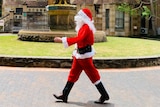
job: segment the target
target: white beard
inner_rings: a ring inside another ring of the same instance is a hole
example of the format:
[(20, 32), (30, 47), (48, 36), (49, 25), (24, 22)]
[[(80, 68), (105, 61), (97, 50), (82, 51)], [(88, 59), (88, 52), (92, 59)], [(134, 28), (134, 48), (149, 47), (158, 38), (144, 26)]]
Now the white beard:
[(85, 23), (76, 23), (76, 26), (75, 29), (77, 33), (83, 25)]
[(82, 19), (82, 17), (76, 15), (74, 18), (75, 24), (76, 22), (76, 26), (75, 29), (77, 33), (83, 25), (84, 23)]

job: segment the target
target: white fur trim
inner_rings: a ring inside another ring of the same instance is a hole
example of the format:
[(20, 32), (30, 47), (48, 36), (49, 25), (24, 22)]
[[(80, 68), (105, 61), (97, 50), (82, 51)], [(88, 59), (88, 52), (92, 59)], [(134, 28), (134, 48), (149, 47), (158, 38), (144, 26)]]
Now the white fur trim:
[(62, 42), (64, 46), (64, 48), (68, 48), (69, 46), (67, 41), (67, 37), (62, 37)]
[(82, 19), (83, 17), (86, 21), (87, 20), (91, 21), (89, 17), (82, 11), (84, 10), (80, 10), (78, 13), (78, 15), (82, 16)]
[(89, 20), (91, 19), (81, 10), (80, 10), (77, 15), (81, 16), (84, 22), (85, 23), (86, 23), (93, 32), (94, 34), (96, 31), (96, 29), (94, 25), (94, 21), (93, 20)]
[(99, 80), (95, 82), (94, 85), (98, 85), (101, 81), (102, 80)]

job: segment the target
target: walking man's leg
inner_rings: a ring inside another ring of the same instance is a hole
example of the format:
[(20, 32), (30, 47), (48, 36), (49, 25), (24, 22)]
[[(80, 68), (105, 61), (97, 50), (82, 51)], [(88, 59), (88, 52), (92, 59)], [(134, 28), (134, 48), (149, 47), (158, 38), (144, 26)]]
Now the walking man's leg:
[(72, 67), (68, 76), (68, 80), (62, 92), (62, 95), (56, 96), (58, 95), (53, 94), (53, 95), (56, 99), (61, 100), (66, 103), (67, 103), (68, 99), (68, 96), (74, 84), (78, 79), (80, 74), (81, 74), (82, 70), (79, 64), (75, 58), (73, 60)]
[(85, 60), (85, 64), (83, 64), (83, 62), (80, 63), (84, 65), (81, 65), (85, 71), (85, 72), (92, 82), (94, 84), (95, 84), (96, 87), (101, 95), (101, 97), (96, 101), (95, 102), (95, 103), (102, 104), (105, 102), (103, 101), (109, 100), (109, 96), (100, 79), (100, 75), (98, 71), (95, 67), (93, 63), (92, 58), (89, 58)]
[(68, 80), (63, 90), (62, 95), (56, 96), (58, 95), (53, 94), (53, 96), (57, 99), (61, 100), (66, 103), (67, 103), (68, 97), (69, 94), (74, 84), (73, 82), (70, 82)]

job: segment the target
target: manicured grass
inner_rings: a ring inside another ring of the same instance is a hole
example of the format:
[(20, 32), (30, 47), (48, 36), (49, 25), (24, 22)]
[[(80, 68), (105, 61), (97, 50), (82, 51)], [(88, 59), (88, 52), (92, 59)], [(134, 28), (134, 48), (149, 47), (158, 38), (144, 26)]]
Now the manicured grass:
[(142, 39), (130, 38), (114, 37), (107, 37), (108, 41), (109, 42), (103, 43), (97, 43), (96, 42), (95, 47), (97, 51), (97, 56), (104, 57), (128, 57), (143, 56), (147, 56), (160, 55), (160, 41), (152, 40)]
[[(114, 37), (107, 37), (108, 42), (96, 43), (94, 45), (95, 49), (97, 53), (96, 53), (95, 57), (128, 57), (143, 56), (147, 56), (160, 55), (160, 41), (151, 40), (143, 39), (130, 38)], [(55, 57), (71, 57), (71, 54), (74, 48), (74, 46), (72, 46), (66, 49), (64, 49), (63, 45), (59, 43), (54, 43), (48, 42), (50, 43), (44, 42), (35, 42), (21, 41), (16, 39), (18, 38), (15, 33), (14, 36), (0, 36), (0, 55), (5, 55), (24, 56), (39, 56), (50, 57), (48, 56)]]

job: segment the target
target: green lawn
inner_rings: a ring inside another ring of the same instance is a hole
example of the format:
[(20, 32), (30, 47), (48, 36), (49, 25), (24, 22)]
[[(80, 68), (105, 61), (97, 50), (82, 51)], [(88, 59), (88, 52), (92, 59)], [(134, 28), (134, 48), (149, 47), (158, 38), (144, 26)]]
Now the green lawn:
[[(97, 53), (96, 53), (95, 57), (126, 57), (143, 56), (147, 56), (160, 55), (160, 41), (151, 40), (143, 39), (130, 38), (114, 37), (107, 37), (108, 42), (96, 43), (94, 45), (95, 49)], [(33, 42), (23, 41), (17, 40), (17, 37), (15, 33), (14, 36), (0, 36), (0, 55), (5, 55), (24, 56), (40, 56), (49, 57), (47, 56), (56, 57), (70, 57), (73, 49), (74, 49), (74, 46), (72, 46), (66, 49), (64, 49), (63, 45), (59, 43), (54, 43), (48, 42), (50, 43), (44, 42)]]

